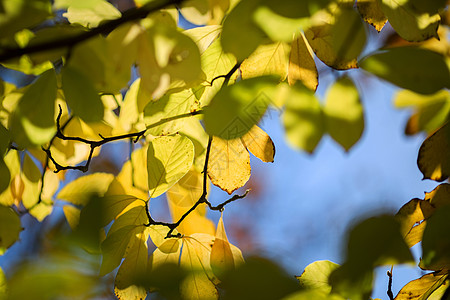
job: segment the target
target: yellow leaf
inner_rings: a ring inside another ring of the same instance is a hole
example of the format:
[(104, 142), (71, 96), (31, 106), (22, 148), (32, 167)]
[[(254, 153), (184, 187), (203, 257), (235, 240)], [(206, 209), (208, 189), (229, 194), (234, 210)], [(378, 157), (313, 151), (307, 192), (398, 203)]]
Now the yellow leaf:
[(243, 186), (249, 179), (251, 171), (249, 154), (242, 143), (241, 139), (224, 140), (217, 137), (213, 137), (210, 156), (208, 164), (208, 174), (212, 183), (230, 194), (235, 190)]
[(114, 183), (114, 188), (118, 190), (115, 191), (111, 190), (109, 194), (124, 194), (133, 195), (138, 198), (143, 199), (148, 199), (148, 186), (147, 163), (147, 145), (134, 151), (131, 156), (131, 160), (127, 161), (122, 167), (121, 171), (117, 176), (115, 181), (113, 181), (111, 185)]
[(448, 274), (445, 272), (432, 272), (434, 273), (427, 274), (418, 279), (412, 281), (405, 285), (399, 292), (395, 298), (395, 300), (407, 300), (412, 299), (423, 300), (427, 299), (434, 291), (444, 284), (446, 279), (448, 278)]
[(381, 9), (380, 2), (377, 0), (357, 0), (357, 8), (366, 23), (372, 25), (379, 33), (387, 21), (386, 17)]
[(10, 174), (9, 188), (3, 191), (0, 195), (0, 205), (9, 206), (13, 205), (14, 203), (18, 204), (18, 202), (22, 197), (23, 190), (24, 186), (23, 187), (23, 182), (20, 176), (20, 163), (19, 156), (17, 151), (9, 151), (4, 157), (4, 161), (9, 170)]
[(41, 179), (41, 173), (39, 169), (28, 154), (26, 154), (23, 162), (22, 171), (22, 175), (21, 177), (24, 183), (24, 189), (22, 197), (22, 203), (26, 208), (30, 208), (35, 205), (38, 201), (38, 199), (42, 182)]
[(79, 223), (80, 215), (81, 210), (78, 208), (74, 206), (70, 205), (64, 205), (63, 207), (63, 211), (67, 221), (71, 229), (73, 230), (77, 227)]
[(184, 35), (185, 34), (191, 38), (197, 45), (201, 54), (208, 48), (221, 32), (222, 26), (218, 25), (209, 25), (207, 26), (203, 26), (197, 27), (184, 31)]
[(291, 50), (289, 58), (288, 77), (288, 81), (290, 85), (294, 84), (296, 80), (301, 80), (305, 86), (312, 90), (316, 90), (318, 85), (318, 73), (316, 65), (313, 56), (311, 47), (307, 44), (306, 39), (303, 33), (300, 33), (298, 37), (293, 40), (291, 46)]
[(20, 219), (16, 212), (12, 208), (3, 206), (0, 205), (0, 225), (1, 223), (0, 230), (0, 255), (3, 255), (6, 250), (15, 243), (18, 238), (19, 238), (19, 234), (22, 229)]
[(424, 141), (419, 150), (418, 159), (418, 166), (424, 177), (424, 179), (430, 179), (438, 181), (442, 181), (450, 176), (450, 160), (447, 154), (449, 153), (450, 147), (450, 123), (446, 123)]
[(241, 70), (243, 80), (244, 79), (266, 75), (277, 75), (283, 80), (286, 78), (288, 69), (289, 46), (283, 42), (273, 43), (274, 44), (261, 45), (242, 63), (240, 68)]
[(197, 25), (205, 25), (210, 20), (209, 1), (207, 0), (188, 0), (181, 4), (179, 9), (181, 14), (190, 22)]
[(242, 143), (247, 149), (249, 151), (255, 156), (264, 162), (273, 162), (275, 154), (275, 146), (268, 134), (256, 125), (255, 124), (250, 131), (241, 138)]

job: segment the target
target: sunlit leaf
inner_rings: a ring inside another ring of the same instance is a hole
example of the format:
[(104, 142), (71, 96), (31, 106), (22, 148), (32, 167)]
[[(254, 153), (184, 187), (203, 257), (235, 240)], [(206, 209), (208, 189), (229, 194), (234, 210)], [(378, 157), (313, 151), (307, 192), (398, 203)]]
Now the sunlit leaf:
[(8, 184), (10, 188), (5, 189), (0, 195), (0, 204), (6, 206), (10, 206), (14, 204), (14, 203), (18, 204), (22, 197), (24, 187), (23, 182), (20, 175), (20, 159), (17, 151), (9, 151), (3, 159), (9, 171), (10, 176), (10, 180)]
[(243, 79), (267, 75), (277, 75), (283, 80), (286, 78), (288, 69), (288, 61), (289, 49), (288, 45), (282, 42), (260, 45), (241, 65), (241, 75)]
[(447, 154), (450, 148), (450, 124), (446, 123), (433, 134), (426, 139), (422, 144), (419, 150), (417, 163), (420, 170), (424, 176), (424, 179), (430, 179), (438, 181), (442, 181), (450, 176), (450, 160)]
[(40, 189), (42, 184), (41, 178), (42, 176), (41, 172), (38, 167), (32, 159), (28, 154), (26, 154), (23, 161), (22, 170), (22, 178), (24, 185), (24, 190), (22, 196), (22, 202), (25, 207), (29, 209), (36, 205), (39, 200)]
[(63, 187), (58, 193), (57, 198), (71, 203), (76, 205), (80, 205), (84, 206), (88, 203), (93, 195), (99, 196), (103, 196), (106, 192), (114, 177), (112, 174), (104, 173), (94, 173), (84, 176), (80, 177), (72, 181), (68, 184)]
[(5, 297), (6, 299), (7, 285), (7, 281), (6, 277), (2, 268), (0, 268), (0, 297)]
[(433, 272), (435, 273), (430, 273), (423, 276), (418, 279), (412, 281), (405, 285), (399, 292), (395, 298), (395, 300), (407, 300), (412, 299), (423, 300), (427, 299), (432, 293), (442, 285), (443, 285), (448, 276), (445, 272)]
[(321, 139), (325, 131), (325, 122), (322, 110), (318, 101), (313, 92), (300, 83), (297, 83), (291, 87), (283, 116), (283, 121), (288, 142), (292, 145), (308, 152), (312, 153)]
[(7, 189), (8, 189), (11, 179), (11, 175), (7, 165), (6, 164), (3, 159), (4, 158), (0, 158), (0, 193), (2, 193)]
[(357, 6), (358, 10), (361, 15), (366, 22), (371, 25), (379, 32), (381, 31), (387, 21), (387, 19), (382, 10), (381, 5), (379, 0), (357, 0)]
[(201, 54), (208, 48), (217, 37), (220, 33), (222, 28), (220, 25), (208, 25), (210, 26), (205, 26), (197, 27), (184, 31), (184, 35), (185, 34), (191, 38), (197, 45)]
[(439, 25), (440, 17), (438, 13), (431, 14), (424, 12), (424, 13), (417, 11), (412, 3), (414, 1), (403, 0), (399, 1), (395, 0), (381, 0), (381, 8), (388, 19), (390, 24), (401, 37), (409, 41), (422, 41), (432, 37), (437, 37), (437, 29)]
[(91, 122), (102, 121), (104, 114), (104, 110), (102, 102), (97, 92), (90, 81), (81, 72), (74, 68), (70, 67), (65, 67), (62, 71), (62, 88), (64, 92), (65, 99), (74, 114), (78, 116), (86, 122)]
[(396, 215), (396, 218), (399, 222), (401, 226), (401, 232), (405, 239), (405, 242), (411, 247), (421, 241), (425, 224), (424, 219), (428, 218), (432, 213), (434, 209), (430, 202), (419, 199), (413, 199), (402, 206)]
[(432, 94), (443, 88), (450, 88), (450, 72), (443, 57), (437, 53), (426, 49), (414, 47), (397, 47), (382, 52), (373, 54), (365, 58), (360, 64), (363, 69), (373, 74), (398, 86), (404, 88), (423, 94)]
[(328, 295), (331, 291), (331, 287), (328, 282), (328, 278), (332, 271), (340, 266), (330, 261), (326, 261), (322, 260), (323, 261), (316, 261), (308, 265), (303, 272), (302, 275), (297, 277), (299, 281), (301, 286), (307, 289), (316, 289), (322, 291)]
[(309, 43), (319, 59), (329, 66), (338, 69), (348, 69), (357, 67), (357, 58), (363, 49), (366, 41), (365, 29), (359, 15), (351, 8), (346, 7), (331, 9), (333, 14), (324, 11), (317, 14), (318, 24), (311, 27), (305, 31), (305, 35)]
[(148, 184), (151, 198), (155, 198), (165, 192), (188, 172), (192, 165), (194, 153), (194, 147), (189, 138), (177, 134), (172, 136), (164, 136), (154, 139), (148, 147), (147, 158)]
[(78, 208), (74, 206), (70, 205), (64, 205), (63, 208), (64, 215), (71, 229), (73, 230), (77, 227), (79, 223), (80, 215), (81, 210)]
[(183, 2), (180, 6), (180, 12), (183, 16), (187, 20), (192, 23), (198, 25), (205, 25), (209, 21), (210, 17), (210, 9), (208, 0), (189, 0)]
[(276, 87), (277, 79), (270, 76), (264, 76), (242, 80), (230, 86), (223, 87), (215, 96), (212, 100), (209, 106), (205, 108), (204, 118), (206, 133), (228, 140), (241, 137), (251, 129), (261, 119), (272, 99), (273, 92)]
[(316, 65), (314, 61), (312, 49), (310, 47), (307, 43), (304, 34), (300, 33), (292, 42), (291, 46), (291, 50), (289, 58), (288, 75), (288, 81), (290, 85), (293, 85), (297, 80), (301, 80), (305, 86), (312, 90), (316, 90), (318, 83), (318, 73)]
[(241, 138), (243, 144), (254, 156), (258, 157), (261, 161), (266, 162), (273, 162), (275, 154), (275, 146), (269, 135), (264, 131), (256, 125), (251, 128), (252, 129)]
[(347, 151), (359, 140), (363, 132), (364, 126), (364, 120), (363, 109), (358, 91), (352, 80), (346, 77), (340, 77), (329, 89), (326, 96), (326, 101), (323, 109), (325, 117), (326, 130), (335, 141), (336, 141)]
[(12, 208), (3, 206), (0, 205), (0, 225), (1, 223), (0, 230), (0, 255), (3, 255), (7, 249), (13, 245), (19, 238), (19, 234), (22, 230), (21, 222), (17, 214)]
[(286, 297), (282, 298), (282, 300), (307, 300), (311, 299), (320, 300), (342, 300), (346, 299), (336, 294), (329, 294), (319, 290), (303, 290), (298, 292), (297, 292), (290, 295)]
[(121, 14), (113, 5), (106, 1), (100, 1), (96, 0), (93, 4), (88, 7), (73, 6), (69, 6), (67, 12), (62, 15), (68, 19), (70, 23), (74, 23), (79, 24), (88, 28), (92, 28), (96, 27), (103, 21), (115, 19), (120, 18)]
[(11, 115), (10, 124), (10, 130), (12, 139), (21, 146), (40, 145), (46, 143), (52, 138), (56, 131), (55, 120), (56, 81), (55, 71), (49, 70), (42, 74), (25, 92), (21, 98), (15, 110)]
[(228, 140), (224, 140), (217, 137), (213, 137), (210, 156), (208, 164), (208, 175), (212, 183), (230, 194), (237, 189), (243, 186), (248, 181), (251, 172), (250, 167), (250, 161), (249, 154), (242, 142), (241, 139)]

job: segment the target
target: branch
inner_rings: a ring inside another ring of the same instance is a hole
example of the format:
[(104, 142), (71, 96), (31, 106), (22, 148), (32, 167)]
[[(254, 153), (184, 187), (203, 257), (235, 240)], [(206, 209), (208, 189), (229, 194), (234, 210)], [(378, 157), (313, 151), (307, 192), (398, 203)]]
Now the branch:
[(226, 86), (231, 78), (231, 77), (239, 68), (242, 63), (243, 62), (237, 62), (233, 67), (227, 74), (223, 75), (216, 76), (216, 77), (211, 80), (210, 85), (212, 86), (215, 80), (219, 79), (220, 78), (225, 78), (225, 80), (222, 85), (222, 87)]
[(394, 298), (392, 290), (392, 278), (393, 266), (392, 266), (390, 271), (387, 271), (387, 276), (389, 277), (388, 286), (387, 294), (390, 300), (394, 300)]
[(120, 18), (105, 22), (97, 27), (90, 30), (74, 36), (63, 37), (45, 42), (40, 43), (21, 48), (20, 47), (14, 48), (10, 48), (0, 54), (0, 61), (5, 61), (13, 58), (17, 58), (23, 55), (36, 53), (44, 51), (53, 50), (63, 48), (70, 48), (99, 34), (106, 34), (123, 24), (132, 21), (144, 18), (150, 13), (154, 12), (172, 5), (182, 4), (183, 0), (155, 0), (139, 8), (132, 8), (123, 13)]

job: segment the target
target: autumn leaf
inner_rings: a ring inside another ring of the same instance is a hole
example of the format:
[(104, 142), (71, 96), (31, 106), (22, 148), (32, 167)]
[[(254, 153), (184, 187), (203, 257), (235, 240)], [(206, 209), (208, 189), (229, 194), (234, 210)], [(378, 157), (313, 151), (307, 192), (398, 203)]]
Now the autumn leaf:
[(302, 32), (292, 41), (291, 48), (289, 58), (288, 77), (288, 81), (290, 85), (294, 84), (296, 80), (301, 80), (305, 86), (312, 90), (316, 90), (318, 85), (318, 73), (316, 65), (313, 56), (313, 52), (306, 40), (306, 38)]

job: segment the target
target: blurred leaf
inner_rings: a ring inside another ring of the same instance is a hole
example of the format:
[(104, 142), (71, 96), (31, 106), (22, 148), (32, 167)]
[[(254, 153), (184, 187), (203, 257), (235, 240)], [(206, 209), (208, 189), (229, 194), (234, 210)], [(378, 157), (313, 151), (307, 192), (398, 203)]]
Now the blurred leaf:
[(197, 45), (201, 54), (213, 43), (221, 32), (222, 26), (218, 25), (210, 25), (206, 26), (196, 27), (183, 32), (192, 39)]
[(347, 152), (360, 138), (364, 129), (364, 120), (363, 109), (358, 91), (352, 80), (347, 77), (340, 77), (329, 89), (326, 96), (326, 101), (323, 109), (325, 118), (326, 130), (335, 141), (337, 141)]
[(420, 170), (424, 176), (424, 179), (429, 179), (438, 181), (442, 181), (446, 179), (450, 176), (450, 161), (447, 154), (450, 148), (450, 124), (446, 123), (423, 142), (419, 150), (417, 163)]
[(310, 90), (300, 83), (298, 82), (289, 89), (289, 96), (287, 100), (283, 117), (283, 121), (286, 133), (286, 138), (291, 145), (304, 150), (310, 153), (312, 153), (321, 139), (325, 131), (325, 120), (318, 100), (315, 96), (313, 91)]
[(423, 300), (427, 299), (434, 291), (444, 284), (449, 275), (444, 272), (435, 272), (424, 275), (418, 279), (411, 281), (404, 286), (399, 292), (395, 298), (395, 300), (407, 300), (412, 299)]
[(398, 86), (404, 88), (423, 94), (433, 94), (441, 89), (450, 87), (450, 72), (443, 57), (437, 53), (426, 49), (414, 47), (397, 47), (382, 52), (373, 54), (365, 58), (360, 64), (363, 69), (373, 74)]
[(288, 81), (290, 85), (293, 85), (297, 80), (301, 80), (305, 86), (312, 90), (316, 90), (318, 85), (318, 73), (316, 65), (313, 56), (313, 52), (306, 40), (306, 38), (302, 32), (292, 41), (291, 50), (289, 58), (288, 75)]
[(434, 210), (433, 206), (429, 201), (425, 201), (420, 199), (412, 199), (407, 203), (400, 208), (396, 215), (396, 218), (399, 222), (401, 226), (401, 232), (405, 239), (405, 241), (409, 247), (411, 247), (421, 241), (425, 224), (424, 220), (430, 216)]
[(104, 116), (104, 107), (99, 95), (90, 81), (83, 73), (72, 67), (64, 67), (62, 71), (62, 87), (66, 101), (74, 114), (80, 117), (84, 122), (92, 122), (101, 121)]
[(94, 173), (92, 174), (86, 175), (78, 178), (72, 181), (63, 187), (58, 193), (57, 198), (71, 203), (77, 205), (86, 205), (94, 195), (99, 196), (103, 196), (106, 192), (114, 177), (112, 174), (104, 173)]
[(317, 20), (317, 24), (305, 31), (306, 38), (319, 59), (329, 66), (336, 69), (341, 70), (353, 68), (357, 68), (357, 58), (365, 46), (366, 38), (365, 29), (359, 16), (352, 8), (343, 6), (331, 8), (334, 14), (324, 11), (316, 15)]
[(379, 32), (380, 32), (386, 23), (387, 19), (383, 12), (381, 8), (381, 1), (377, 0), (357, 0), (357, 7), (359, 12), (363, 18), (365, 22), (371, 25)]
[(243, 186), (249, 179), (251, 171), (249, 154), (247, 150), (240, 139), (226, 140), (217, 137), (213, 137), (209, 161), (208, 164), (208, 175), (212, 183), (220, 188), (230, 194), (237, 189)]
[(205, 25), (211, 17), (210, 12), (209, 0), (189, 0), (181, 3), (180, 8), (180, 12), (186, 20), (196, 25)]
[(241, 65), (240, 69), (242, 78), (245, 79), (267, 75), (274, 75), (279, 76), (282, 81), (286, 78), (288, 69), (288, 57), (289, 49), (288, 45), (282, 42), (260, 45)]
[(416, 10), (412, 1), (406, 0), (399, 1), (391, 0), (381, 0), (381, 8), (388, 19), (390, 24), (401, 37), (408, 41), (422, 41), (432, 37), (437, 37), (437, 30), (440, 20), (439, 14), (422, 13)]
[(301, 276), (295, 277), (299, 280), (301, 287), (308, 289), (320, 290), (321, 291), (328, 295), (331, 291), (331, 287), (328, 282), (328, 278), (333, 271), (340, 266), (330, 261), (321, 260), (323, 261), (316, 261), (308, 265), (303, 272)]
[(273, 93), (276, 89), (277, 79), (271, 76), (258, 77), (242, 80), (230, 86), (223, 87), (215, 96), (212, 100), (209, 106), (204, 109), (204, 117), (205, 129), (208, 134), (216, 136), (223, 139), (229, 140), (241, 137), (249, 131), (254, 125), (258, 123), (264, 114), (273, 97)]
[(8, 168), (8, 167), (4, 161), (3, 158), (0, 158), (0, 193), (2, 193), (8, 189), (11, 179), (11, 174)]
[(419, 0), (410, 0), (409, 2), (411, 6), (412, 7), (417, 11), (423, 13), (433, 14), (434, 13), (438, 13), (439, 9), (445, 9), (446, 5), (447, 3), (448, 5), (448, 1), (444, 0), (433, 0), (424, 2)]
[(70, 5), (67, 10), (68, 11), (62, 15), (70, 21), (68, 22), (78, 24), (88, 28), (92, 28), (96, 27), (103, 21), (116, 19), (121, 17), (121, 13), (111, 4), (106, 1), (102, 0), (102, 1), (97, 0), (87, 7), (83, 7), (80, 5)]
[(79, 223), (81, 210), (78, 208), (74, 206), (70, 205), (64, 205), (63, 207), (63, 211), (66, 219), (69, 225), (72, 230), (75, 230)]
[(19, 234), (22, 230), (21, 222), (19, 217), (15, 211), (11, 208), (0, 205), (0, 255), (3, 255), (7, 249), (13, 245), (19, 238)]
[(149, 188), (150, 198), (154, 198), (165, 192), (186, 174), (192, 166), (194, 153), (194, 146), (189, 138), (177, 134), (172, 136), (164, 136), (154, 139), (149, 145), (147, 155), (148, 184)]
[(40, 190), (42, 185), (41, 177), (42, 175), (40, 170), (31, 157), (26, 153), (23, 160), (22, 169), (22, 176), (21, 176), (24, 186), (22, 197), (22, 202), (25, 208), (29, 209), (33, 207), (38, 203), (39, 199)]
[(448, 235), (450, 228), (450, 206), (448, 205), (436, 210), (433, 214), (427, 221), (427, 225), (424, 230), (422, 242), (422, 253), (421, 267), (427, 269), (435, 270), (448, 269), (450, 268), (450, 239)]
[(21, 98), (15, 110), (10, 116), (10, 128), (11, 138), (22, 147), (34, 145), (41, 145), (49, 141), (56, 132), (55, 119), (56, 83), (56, 78), (54, 70), (48, 70), (39, 77), (25, 92)]
[(2, 268), (0, 268), (0, 298), (2, 299), (6, 298), (7, 286), (7, 281), (6, 277)]
[[(20, 159), (17, 151), (10, 151), (4, 156), (3, 160), (8, 168), (10, 176), (10, 181), (8, 182), (9, 188), (5, 189), (0, 195), (0, 205), (9, 206), (13, 205), (15, 202), (17, 205), (22, 197), (24, 187), (23, 182), (20, 175), (21, 170), (20, 167)], [(2, 177), (2, 181), (6, 179), (6, 177)]]
[(252, 16), (254, 11), (258, 8), (259, 0), (240, 1), (229, 14), (223, 24), (223, 29), (221, 37), (222, 48), (225, 52), (234, 54), (238, 61), (242, 61), (250, 55), (265, 39), (265, 33), (254, 23)]
[(251, 130), (242, 137), (241, 136), (241, 140), (246, 149), (263, 162), (273, 162), (275, 154), (275, 146), (269, 135), (264, 131), (256, 125), (254, 125)]

